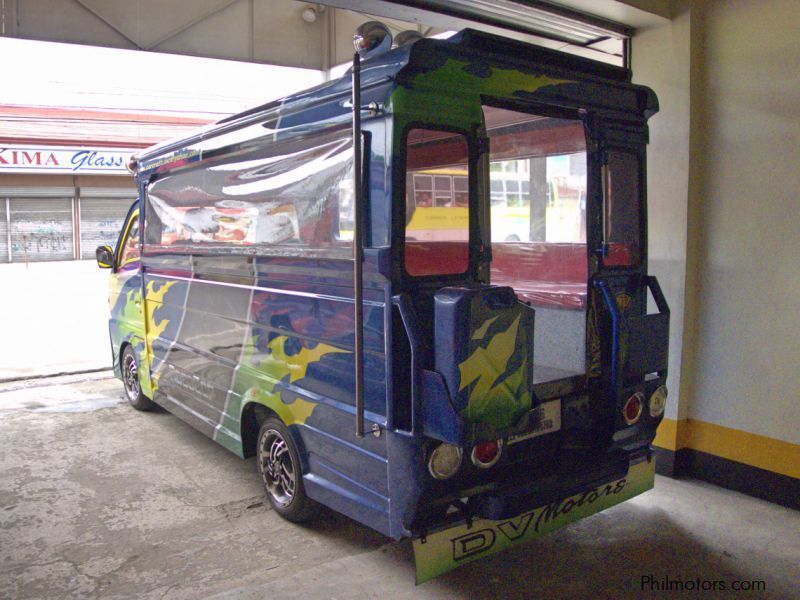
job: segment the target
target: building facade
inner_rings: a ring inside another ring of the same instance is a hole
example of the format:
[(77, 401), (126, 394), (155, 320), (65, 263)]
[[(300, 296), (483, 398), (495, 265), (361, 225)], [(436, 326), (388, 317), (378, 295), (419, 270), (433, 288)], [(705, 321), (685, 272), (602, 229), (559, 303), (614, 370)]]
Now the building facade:
[(134, 182), (126, 167), (129, 158), (140, 149), (173, 137), (180, 137), (220, 115), (186, 115), (121, 112), (117, 111), (0, 105), (0, 263), (94, 259), (96, 247), (101, 244), (114, 245), (122, 222), (136, 195)]

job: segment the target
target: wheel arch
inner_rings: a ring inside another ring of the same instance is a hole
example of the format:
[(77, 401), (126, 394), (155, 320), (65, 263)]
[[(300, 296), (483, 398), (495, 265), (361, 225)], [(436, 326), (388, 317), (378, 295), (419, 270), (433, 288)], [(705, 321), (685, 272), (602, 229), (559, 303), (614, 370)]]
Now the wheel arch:
[(125, 351), (128, 346), (133, 346), (129, 338), (123, 340), (120, 344), (119, 349), (115, 356), (113, 356), (114, 364), (115, 369), (118, 369), (121, 377), (122, 373), (122, 357)]
[(139, 372), (139, 380), (141, 388), (144, 394), (148, 399), (152, 400), (154, 393), (154, 387), (150, 378), (149, 363), (146, 353), (144, 341), (141, 337), (133, 333), (125, 336), (121, 341), (117, 355), (114, 359), (114, 371), (118, 378), (122, 379), (123, 375), (122, 358), (127, 348), (131, 347), (136, 359)]
[(242, 442), (242, 452), (245, 459), (254, 456), (256, 452), (258, 433), (263, 422), (271, 416), (277, 417), (277, 413), (261, 403), (255, 402), (249, 402), (243, 408), (240, 420), (240, 434)]
[(307, 473), (309, 469), (306, 450), (297, 425), (286, 423), (286, 419), (282, 418), (277, 412), (265, 404), (255, 401), (250, 401), (243, 407), (240, 422), (240, 433), (242, 441), (242, 451), (244, 458), (255, 457), (258, 439), (258, 434), (262, 424), (267, 418), (274, 417), (285, 425), (291, 436), (299, 455), (303, 472)]
[[(124, 375), (123, 370), (122, 359), (127, 348), (130, 347), (133, 352), (137, 362), (137, 369), (141, 366), (142, 360), (139, 352), (138, 352), (132, 336), (128, 336), (121, 341), (117, 355), (115, 358), (116, 367), (119, 371), (119, 376), (121, 380)], [(141, 378), (140, 383), (141, 385)]]

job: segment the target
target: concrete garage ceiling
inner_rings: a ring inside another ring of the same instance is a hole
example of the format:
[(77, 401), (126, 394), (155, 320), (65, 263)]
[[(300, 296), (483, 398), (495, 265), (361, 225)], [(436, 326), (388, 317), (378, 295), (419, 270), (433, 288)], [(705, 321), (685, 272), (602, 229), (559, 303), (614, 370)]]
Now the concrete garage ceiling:
[[(0, 4), (2, 36), (209, 57), (325, 70), (350, 60), (352, 53), (351, 37), (354, 29), (366, 20), (377, 17), (396, 32), (413, 28), (427, 36), (468, 26), (568, 51), (606, 62), (623, 64), (627, 40), (635, 27), (652, 21), (655, 15), (668, 16), (668, 2), (596, 0), (590, 3), (580, 0), (565, 0), (559, 4), (537, 0), (440, 0), (391, 2), (382, 0), (331, 0), (325, 3), (313, 3), (290, 0), (58, 0), (5, 0)], [(624, 20), (624, 25), (611, 19)]]

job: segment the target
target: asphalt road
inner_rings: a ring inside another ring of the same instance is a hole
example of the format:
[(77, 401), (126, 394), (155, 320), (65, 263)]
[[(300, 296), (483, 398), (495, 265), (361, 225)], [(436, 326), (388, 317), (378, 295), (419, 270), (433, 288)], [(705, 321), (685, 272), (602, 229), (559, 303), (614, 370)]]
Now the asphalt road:
[(0, 598), (394, 598), (670, 597), (641, 587), (647, 575), (732, 580), (757, 579), (766, 581), (767, 591), (750, 597), (797, 598), (796, 569), (800, 559), (800, 513), (700, 483), (657, 478), (655, 490), (536, 541), (457, 570), (418, 587), (414, 585), (413, 557), (409, 541), (394, 542), (348, 519), (329, 512), (311, 526), (289, 524), (267, 508), (252, 460), (242, 461), (166, 412), (138, 413), (124, 403), (121, 384), (105, 374), (25, 381), (0, 386)]

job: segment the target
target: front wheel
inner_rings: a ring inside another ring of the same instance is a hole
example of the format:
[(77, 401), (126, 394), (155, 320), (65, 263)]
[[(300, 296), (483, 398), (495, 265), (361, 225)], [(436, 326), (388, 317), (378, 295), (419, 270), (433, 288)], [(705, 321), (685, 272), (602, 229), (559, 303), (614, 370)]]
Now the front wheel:
[(308, 521), (316, 517), (320, 505), (308, 497), (305, 492), (302, 477), (301, 465), (298, 453), (288, 428), (277, 418), (269, 417), (261, 426), (258, 438), (257, 466), (269, 501), (275, 511), (284, 518), (290, 521), (299, 523)]
[(139, 380), (138, 365), (135, 353), (131, 345), (127, 345), (122, 355), (121, 364), (122, 378), (126, 397), (131, 406), (137, 410), (144, 411), (148, 411), (153, 409), (155, 405), (152, 401), (143, 394)]

